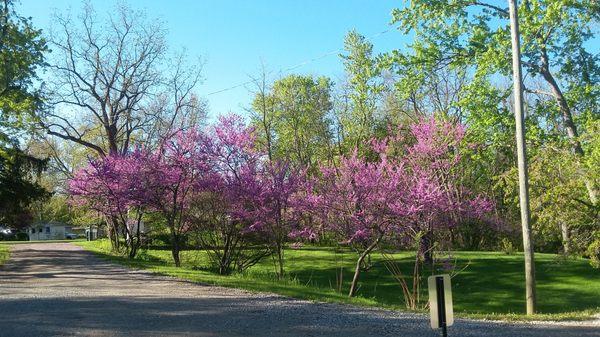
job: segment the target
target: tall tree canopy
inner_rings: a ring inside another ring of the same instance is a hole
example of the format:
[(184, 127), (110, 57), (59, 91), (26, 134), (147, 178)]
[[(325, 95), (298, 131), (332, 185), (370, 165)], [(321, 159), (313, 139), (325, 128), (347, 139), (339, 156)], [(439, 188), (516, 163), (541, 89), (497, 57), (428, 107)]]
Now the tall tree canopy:
[(104, 21), (88, 3), (77, 21), (67, 15), (54, 17), (58, 27), (50, 41), (54, 56), (49, 64), (52, 71), (50, 108), (46, 112), (41, 124), (48, 134), (83, 146), (101, 156), (126, 153), (132, 143), (151, 139), (155, 144), (157, 139), (188, 123), (194, 123), (203, 110), (203, 106), (193, 91), (200, 78), (200, 66), (187, 64), (184, 55), (170, 56), (165, 38), (165, 31), (160, 21), (147, 18), (143, 12), (134, 11), (124, 6), (119, 7)]
[(344, 92), (348, 102), (340, 113), (340, 121), (345, 151), (350, 151), (355, 148), (364, 149), (364, 145), (374, 134), (379, 123), (375, 115), (379, 97), (383, 88), (379, 75), (381, 71), (377, 64), (372, 50), (374, 46), (366, 38), (355, 31), (351, 31), (345, 36), (344, 45), (345, 52), (341, 56), (344, 64), (347, 80)]
[(14, 10), (12, 1), (7, 0), (0, 2), (0, 222), (16, 227), (25, 224), (31, 217), (28, 210), (29, 205), (36, 200), (44, 197), (48, 193), (34, 180), (45, 167), (47, 161), (38, 159), (23, 152), (19, 147), (18, 136), (21, 131), (29, 128), (42, 104), (40, 90), (34, 85), (38, 79), (36, 71), (44, 64), (44, 53), (47, 49), (45, 41), (41, 36), (41, 31), (34, 28), (29, 19), (19, 16)]
[(327, 159), (330, 155), (331, 144), (330, 113), (332, 108), (331, 95), (332, 82), (327, 78), (323, 77), (315, 78), (311, 76), (290, 75), (275, 82), (270, 92), (264, 92), (257, 94), (253, 103), (254, 117), (254, 123), (263, 143), (268, 145), (270, 154), (277, 159), (288, 160), (299, 166), (315, 168), (320, 160)]
[(1, 111), (0, 118), (0, 141), (6, 141), (10, 131), (27, 126), (34, 118), (42, 103), (40, 90), (35, 85), (37, 78), (37, 70), (44, 65), (44, 53), (47, 49), (46, 42), (41, 35), (41, 30), (35, 29), (32, 25), (30, 19), (22, 17), (14, 12), (12, 0), (5, 0), (0, 3), (0, 107)]
[[(593, 52), (589, 43), (600, 18), (599, 3), (591, 1), (553, 0), (531, 0), (522, 2), (519, 7), (523, 64), (528, 76), (526, 91), (539, 96), (537, 107), (542, 109), (546, 126), (559, 125), (555, 130), (566, 134), (571, 150), (577, 155), (582, 166), (579, 176), (584, 180), (589, 199), (594, 205), (597, 201), (597, 183), (585, 165), (586, 148), (581, 139), (583, 125), (598, 118), (600, 64), (598, 54)], [(492, 97), (498, 97), (495, 87), (485, 84), (500, 76), (509, 76), (510, 69), (510, 33), (507, 9), (494, 2), (459, 0), (453, 1), (437, 0), (433, 1), (417, 0), (404, 8), (393, 10), (393, 22), (405, 33), (413, 33), (415, 37), (410, 53), (396, 51), (391, 54), (391, 58), (401, 72), (405, 71), (413, 76), (404, 77), (401, 85), (414, 85), (432, 73), (444, 67), (452, 69), (466, 68), (474, 74), (473, 84), (465, 89), (477, 93), (476, 97), (486, 97), (486, 86)], [(461, 104), (469, 104), (467, 99)], [(551, 97), (554, 103), (548, 102)]]
[(35, 201), (49, 196), (49, 193), (35, 181), (36, 175), (39, 175), (45, 167), (47, 161), (38, 159), (27, 155), (16, 147), (14, 148), (0, 148), (0, 223), (15, 227), (22, 227), (32, 220), (32, 216), (29, 210), (29, 206)]

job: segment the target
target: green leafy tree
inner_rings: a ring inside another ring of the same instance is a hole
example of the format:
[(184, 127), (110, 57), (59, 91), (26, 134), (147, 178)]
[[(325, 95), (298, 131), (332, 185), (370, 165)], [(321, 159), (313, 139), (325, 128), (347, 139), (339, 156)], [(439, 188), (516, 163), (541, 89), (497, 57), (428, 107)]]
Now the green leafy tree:
[[(585, 164), (587, 154), (581, 141), (582, 129), (587, 120), (598, 118), (597, 110), (599, 90), (598, 84), (599, 68), (598, 56), (589, 49), (589, 42), (598, 24), (600, 3), (590, 1), (564, 0), (524, 0), (519, 8), (524, 67), (529, 79), (526, 83), (526, 91), (545, 96), (555, 101), (551, 106), (545, 99), (545, 123), (556, 122), (567, 137), (569, 147), (577, 156), (577, 162), (581, 164), (578, 173), (584, 181), (590, 203), (597, 204), (597, 182)], [(393, 10), (393, 21), (404, 33), (413, 33), (415, 37), (411, 53), (393, 52), (389, 56), (398, 71), (407, 74), (401, 82), (403, 86), (418, 86), (430, 74), (443, 67), (454, 69), (465, 68), (472, 74), (475, 82), (487, 82), (510, 75), (510, 34), (507, 9), (494, 2), (461, 0), (414, 0), (405, 8)], [(467, 89), (482, 90), (472, 87)]]
[(299, 166), (307, 168), (315, 168), (320, 161), (327, 160), (331, 157), (331, 149), (332, 139), (330, 114), (332, 109), (331, 94), (332, 81), (325, 77), (315, 78), (311, 76), (290, 75), (275, 82), (270, 90), (257, 93), (253, 103), (253, 123), (259, 135), (259, 141), (268, 148), (269, 155), (273, 159), (287, 160)]
[[(531, 158), (529, 165), (530, 199), (532, 213), (534, 236), (536, 240), (535, 245), (539, 250), (552, 252), (556, 252), (562, 248), (564, 254), (581, 254), (585, 251), (592, 240), (595, 229), (598, 225), (598, 210), (586, 200), (586, 190), (583, 181), (578, 178), (577, 168), (572, 164), (575, 159), (575, 154), (563, 149), (554, 147), (552, 142), (539, 147), (535, 156)], [(502, 175), (499, 183), (506, 192), (505, 203), (518, 205), (518, 192), (516, 188), (518, 176), (516, 167)]]
[(341, 126), (343, 146), (346, 153), (356, 148), (362, 151), (365, 146), (366, 142), (374, 136), (377, 126), (381, 124), (376, 115), (377, 107), (383, 88), (380, 76), (380, 70), (373, 55), (373, 45), (363, 36), (353, 30), (346, 35), (344, 42), (345, 52), (340, 55), (343, 61), (347, 78), (344, 93), (345, 99), (348, 103), (342, 111), (339, 119)]
[(38, 159), (27, 155), (20, 150), (15, 145), (11, 148), (0, 149), (0, 222), (8, 225), (12, 227), (21, 227), (27, 224), (32, 218), (29, 206), (35, 201), (49, 196), (49, 193), (35, 181), (36, 176), (39, 176), (46, 165), (47, 161)]
[(14, 12), (13, 1), (5, 0), (0, 3), (0, 222), (16, 227), (26, 224), (31, 218), (29, 207), (32, 202), (48, 195), (45, 189), (35, 182), (36, 178), (46, 166), (46, 160), (41, 160), (27, 154), (19, 148), (17, 138), (20, 132), (29, 128), (35, 120), (42, 103), (40, 91), (34, 84), (38, 78), (36, 72), (38, 68), (44, 65), (44, 53), (47, 49), (45, 41), (41, 36), (41, 31), (33, 28), (30, 20), (22, 17)]
[(44, 65), (44, 53), (47, 49), (45, 40), (41, 37), (41, 30), (35, 29), (32, 25), (30, 19), (19, 16), (14, 10), (12, 1), (6, 0), (0, 2), (0, 108), (0, 139), (6, 143), (8, 137), (17, 130), (31, 125), (42, 103), (40, 90), (34, 84), (38, 78), (36, 71)]

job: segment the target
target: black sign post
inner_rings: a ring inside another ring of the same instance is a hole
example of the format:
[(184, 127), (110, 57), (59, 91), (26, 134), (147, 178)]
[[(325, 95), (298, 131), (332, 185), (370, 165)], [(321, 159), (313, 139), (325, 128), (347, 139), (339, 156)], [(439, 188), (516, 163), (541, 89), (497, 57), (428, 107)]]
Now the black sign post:
[(445, 274), (443, 275), (433, 275), (428, 278), (430, 315), (431, 327), (434, 329), (441, 329), (442, 337), (447, 337), (447, 327), (453, 325), (454, 321), (451, 287), (451, 280), (449, 275)]
[(447, 330), (446, 313), (444, 287), (444, 280), (442, 276), (435, 276), (436, 286), (437, 302), (438, 320), (439, 324), (442, 330), (442, 336), (447, 337)]

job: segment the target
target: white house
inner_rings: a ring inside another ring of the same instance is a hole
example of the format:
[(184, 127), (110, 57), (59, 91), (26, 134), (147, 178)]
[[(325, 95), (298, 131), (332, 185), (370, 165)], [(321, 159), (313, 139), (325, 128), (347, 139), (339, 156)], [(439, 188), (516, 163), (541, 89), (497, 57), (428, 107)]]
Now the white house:
[(88, 226), (83, 228), (84, 232), (85, 238), (89, 241), (97, 240), (98, 238), (105, 237), (106, 235), (104, 230), (98, 225), (90, 225)]
[(63, 223), (57, 222), (49, 222), (45, 223), (39, 223), (33, 224), (29, 226), (25, 229), (30, 241), (37, 240), (57, 240), (66, 239), (66, 234), (71, 233), (72, 227)]

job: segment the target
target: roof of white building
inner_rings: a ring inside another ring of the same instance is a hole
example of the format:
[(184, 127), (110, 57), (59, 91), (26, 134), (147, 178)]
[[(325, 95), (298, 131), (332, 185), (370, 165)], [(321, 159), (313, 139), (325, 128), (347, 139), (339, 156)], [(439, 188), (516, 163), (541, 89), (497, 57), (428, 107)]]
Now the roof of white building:
[(56, 227), (71, 226), (69, 225), (61, 222), (55, 221), (50, 221), (46, 222), (37, 222), (29, 225), (27, 228), (36, 227), (46, 227), (44, 226)]

